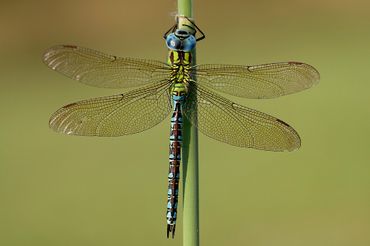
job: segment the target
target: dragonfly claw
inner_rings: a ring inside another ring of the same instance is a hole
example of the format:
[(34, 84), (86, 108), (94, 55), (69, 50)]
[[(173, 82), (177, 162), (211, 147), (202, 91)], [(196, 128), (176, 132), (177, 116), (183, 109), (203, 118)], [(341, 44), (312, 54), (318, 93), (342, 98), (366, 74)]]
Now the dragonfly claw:
[(177, 225), (173, 224), (175, 225), (167, 225), (167, 238), (169, 238), (170, 234), (171, 231), (172, 233), (172, 238), (174, 238), (175, 232), (175, 226)]

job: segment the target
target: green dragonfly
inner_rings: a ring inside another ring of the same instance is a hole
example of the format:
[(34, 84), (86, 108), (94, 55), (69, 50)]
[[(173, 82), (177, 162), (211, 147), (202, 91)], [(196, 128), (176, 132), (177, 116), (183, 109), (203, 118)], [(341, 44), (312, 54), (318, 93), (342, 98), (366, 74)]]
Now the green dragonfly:
[[(284, 62), (250, 66), (244, 65), (192, 65), (192, 52), (197, 42), (205, 36), (194, 23), (189, 20), (192, 25), (172, 27), (164, 36), (169, 51), (167, 63), (149, 59), (123, 58), (72, 45), (63, 45), (52, 47), (45, 52), (43, 59), (47, 66), (73, 79), (91, 86), (109, 88), (138, 88), (121, 94), (85, 100), (66, 105), (55, 112), (50, 119), (50, 127), (57, 132), (71, 135), (112, 137), (138, 133), (157, 125), (171, 114), (169, 170), (168, 180), (167, 225), (167, 238), (170, 233), (174, 236), (177, 213), (179, 170), (181, 154), (183, 115), (204, 134), (212, 138), (234, 146), (272, 151), (291, 151), (300, 147), (301, 141), (296, 131), (286, 123), (272, 116), (235, 103), (216, 93), (216, 91), (238, 97), (258, 99), (265, 98), (273, 98), (298, 92), (311, 87), (319, 81), (319, 73), (312, 66), (299, 62)], [(197, 30), (201, 33), (202, 37), (196, 37)]]

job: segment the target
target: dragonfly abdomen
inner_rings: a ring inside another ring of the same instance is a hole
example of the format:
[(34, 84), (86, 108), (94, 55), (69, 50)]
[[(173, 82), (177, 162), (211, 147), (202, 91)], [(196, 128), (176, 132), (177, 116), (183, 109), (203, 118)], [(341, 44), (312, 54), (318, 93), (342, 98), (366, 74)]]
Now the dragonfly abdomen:
[(182, 125), (183, 121), (182, 114), (182, 104), (184, 99), (184, 95), (178, 96), (173, 94), (173, 103), (174, 107), (173, 112), (171, 119), (170, 139), (169, 152), (169, 163), (168, 186), (167, 213), (167, 239), (169, 235), (171, 231), (174, 238), (177, 215), (178, 197), (179, 190), (180, 168), (181, 155), (182, 133)]

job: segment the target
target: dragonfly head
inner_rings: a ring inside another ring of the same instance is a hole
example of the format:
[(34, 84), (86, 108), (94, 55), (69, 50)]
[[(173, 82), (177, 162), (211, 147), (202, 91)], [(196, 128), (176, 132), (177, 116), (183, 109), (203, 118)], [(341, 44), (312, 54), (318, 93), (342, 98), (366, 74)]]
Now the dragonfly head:
[(194, 48), (196, 44), (196, 38), (191, 34), (188, 31), (180, 29), (178, 29), (173, 33), (169, 34), (166, 39), (166, 43), (168, 48), (172, 50), (179, 51), (189, 52), (194, 49)]

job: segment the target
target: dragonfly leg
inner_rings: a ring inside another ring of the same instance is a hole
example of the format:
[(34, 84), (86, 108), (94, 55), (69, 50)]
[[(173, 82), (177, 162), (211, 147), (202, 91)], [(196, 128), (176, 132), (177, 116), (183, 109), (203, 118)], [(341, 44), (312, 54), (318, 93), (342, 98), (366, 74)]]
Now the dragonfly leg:
[(181, 23), (183, 24), (181, 25), (189, 28), (193, 30), (194, 31), (193, 35), (195, 36), (196, 32), (199, 31), (201, 35), (200, 37), (196, 38), (196, 41), (199, 41), (205, 38), (205, 35), (197, 25), (189, 18), (185, 16), (177, 16), (177, 21), (179, 25), (179, 18), (184, 18), (190, 23), (192, 24), (190, 25), (185, 23)]
[(173, 33), (176, 29), (177, 28), (177, 24), (174, 24), (169, 30), (164, 33), (163, 38), (166, 40), (169, 33)]

